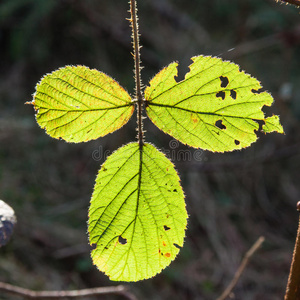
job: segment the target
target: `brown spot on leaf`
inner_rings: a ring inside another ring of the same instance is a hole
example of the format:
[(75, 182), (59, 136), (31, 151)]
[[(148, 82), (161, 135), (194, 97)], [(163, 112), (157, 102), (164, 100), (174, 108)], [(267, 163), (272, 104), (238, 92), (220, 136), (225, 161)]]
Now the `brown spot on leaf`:
[(162, 243), (165, 248), (166, 246), (166, 242), (164, 240)]
[(171, 255), (168, 251), (166, 254), (165, 252), (165, 256), (169, 258)]

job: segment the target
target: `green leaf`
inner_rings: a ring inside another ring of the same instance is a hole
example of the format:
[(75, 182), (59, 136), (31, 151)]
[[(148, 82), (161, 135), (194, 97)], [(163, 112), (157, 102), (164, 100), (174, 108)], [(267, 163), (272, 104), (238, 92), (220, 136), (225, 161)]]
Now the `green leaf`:
[(168, 266), (175, 257), (183, 245), (187, 219), (183, 192), (179, 182), (179, 178), (171, 162), (151, 144), (144, 144), (141, 149), (138, 143), (130, 143), (113, 153), (102, 166), (97, 177), (89, 211), (89, 234), (90, 244), (96, 247), (92, 252), (92, 258), (95, 265), (109, 276), (111, 280), (126, 281), (136, 281), (152, 277)]
[(134, 105), (129, 94), (114, 80), (105, 74), (94, 69), (92, 70), (83, 66), (67, 66), (51, 73), (42, 78), (41, 82), (37, 85), (34, 99), (31, 103), (37, 112), (36, 117), (38, 124), (52, 137), (57, 138), (61, 138), (69, 142), (84, 142), (101, 137), (118, 129), (128, 122), (134, 110)]
[(263, 126), (263, 130), (265, 133), (269, 133), (275, 131), (282, 133), (283, 133), (283, 129), (280, 123), (279, 117), (276, 115), (271, 116), (273, 117), (269, 117), (265, 119), (265, 124)]
[(168, 134), (174, 137), (183, 143), (193, 147), (205, 149), (216, 152), (230, 151), (246, 147), (257, 140), (256, 131), (260, 129), (258, 121), (262, 121), (266, 124), (263, 128), (264, 132), (278, 131), (276, 132), (284, 133), (277, 115), (266, 119), (262, 110), (263, 105), (270, 106), (274, 100), (268, 92), (258, 92), (261, 86), (258, 80), (239, 70), (239, 65), (210, 56), (198, 56), (192, 58), (193, 62), (190, 66), (190, 70), (182, 81), (176, 82), (174, 78), (177, 74), (177, 63), (172, 63), (156, 75), (150, 82), (150, 86), (145, 89), (146, 110), (149, 117), (155, 125)]

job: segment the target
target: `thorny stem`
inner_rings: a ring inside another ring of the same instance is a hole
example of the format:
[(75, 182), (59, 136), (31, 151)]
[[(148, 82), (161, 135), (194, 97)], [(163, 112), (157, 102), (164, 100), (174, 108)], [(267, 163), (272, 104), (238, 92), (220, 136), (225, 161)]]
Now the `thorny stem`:
[[(293, 255), (290, 271), (290, 272), (287, 285), (285, 297), (284, 299), (287, 300), (299, 300), (300, 298), (300, 214), (299, 215), (299, 222), (296, 240)], [(300, 203), (299, 201), (297, 204), (297, 209), (299, 213), (300, 213)]]
[(130, 0), (130, 7), (131, 19), (130, 19), (132, 30), (132, 37), (134, 62), (135, 82), (135, 95), (137, 103), (137, 121), (138, 129), (137, 127), (138, 134), (137, 136), (140, 148), (141, 149), (143, 145), (144, 140), (143, 123), (142, 110), (143, 112), (143, 102), (142, 87), (140, 71), (141, 71), (140, 58), (140, 51), (141, 47), (139, 44), (138, 18), (137, 13), (137, 9), (136, 0)]
[(300, 0), (276, 0), (276, 2), (282, 2), (288, 4), (288, 3), (291, 4), (298, 6), (300, 6)]

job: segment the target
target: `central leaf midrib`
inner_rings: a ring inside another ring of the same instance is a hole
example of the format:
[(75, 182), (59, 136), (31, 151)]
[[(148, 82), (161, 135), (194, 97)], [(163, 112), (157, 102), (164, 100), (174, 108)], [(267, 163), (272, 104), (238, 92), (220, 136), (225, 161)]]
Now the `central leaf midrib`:
[[(113, 100), (117, 99), (128, 104), (131, 104), (131, 102), (127, 101), (126, 100), (116, 96), (116, 95), (113, 96), (109, 94), (108, 98), (105, 97), (101, 98), (89, 93), (86, 91), (84, 91), (78, 87), (74, 86), (68, 82), (64, 82), (70, 85), (74, 89), (76, 90), (83, 95), (90, 98), (107, 103), (113, 105), (117, 105), (112, 101), (108, 101), (112, 98)], [(52, 84), (51, 85), (51, 81), (49, 81), (42, 84), (48, 86), (57, 92), (63, 94), (67, 97), (71, 98), (75, 101), (88, 107), (86, 103), (82, 102), (81, 99), (75, 97), (68, 93), (62, 89), (60, 89)], [(50, 95), (51, 94), (46, 94), (49, 97), (61, 103), (60, 99), (57, 98)], [(40, 93), (45, 94), (41, 90)], [(66, 105), (68, 104), (64, 103), (62, 103)], [(57, 78), (56, 79), (60, 79), (61, 78)], [(51, 80), (55, 79), (55, 78), (54, 78)]]
[[(164, 108), (168, 108), (182, 110), (191, 113), (193, 113), (201, 115), (217, 116), (224, 117), (235, 118), (242, 119), (259, 120), (263, 120), (264, 118), (259, 119), (255, 118), (252, 118), (248, 116), (237, 116), (225, 114), (220, 114), (213, 112), (201, 112), (184, 108), (174, 106), (170, 105), (161, 104), (155, 103), (148, 103), (148, 106), (155, 106)], [(226, 109), (226, 107), (223, 108)], [(219, 108), (218, 110), (220, 110)]]
[[(130, 249), (132, 249), (133, 239), (134, 241), (135, 229), (138, 216), (138, 212), (140, 199), (141, 189), (141, 183), (142, 171), (143, 149), (144, 145), (143, 143), (139, 145), (139, 164), (138, 179), (137, 194), (136, 207), (134, 220), (130, 223), (133, 223), (132, 236), (132, 237), (130, 240), (129, 250)], [(124, 265), (123, 272), (124, 270), (124, 269), (127, 264), (128, 259), (129, 255), (129, 251), (128, 250), (126, 258), (126, 262)]]
[(41, 105), (39, 109), (46, 109), (54, 111), (59, 111), (76, 112), (87, 112), (96, 111), (109, 110), (118, 109), (126, 107), (134, 106), (134, 104), (132, 103), (128, 103), (130, 104), (117, 106), (113, 107), (99, 108), (94, 108), (80, 109), (82, 108), (76, 109), (70, 109), (66, 108), (66, 109), (59, 108), (55, 108), (43, 107)]

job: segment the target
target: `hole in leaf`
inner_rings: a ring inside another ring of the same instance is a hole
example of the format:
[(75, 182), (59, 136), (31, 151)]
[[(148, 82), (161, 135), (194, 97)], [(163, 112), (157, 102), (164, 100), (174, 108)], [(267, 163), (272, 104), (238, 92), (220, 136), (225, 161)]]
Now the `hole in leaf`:
[(222, 120), (217, 120), (215, 124), (215, 126), (222, 130), (222, 129), (226, 129), (226, 127), (222, 122)]
[(177, 70), (178, 70), (177, 74), (174, 79), (178, 83), (184, 80), (186, 75), (190, 70), (188, 64), (183, 64), (185, 63), (178, 64), (178, 62), (177, 61), (175, 62), (179, 65), (177, 65)]
[(119, 236), (118, 240), (120, 244), (124, 245), (127, 244), (127, 239), (120, 236)]
[(171, 228), (165, 225), (164, 226), (164, 230), (167, 231), (171, 229)]
[(173, 192), (177, 192), (177, 189), (174, 189)]
[(239, 145), (240, 143), (240, 141), (236, 140), (234, 141), (236, 145)]
[(229, 81), (228, 77), (222, 76), (219, 77), (221, 81), (221, 86), (222, 88), (226, 88), (229, 83)]
[(219, 91), (216, 95), (216, 97), (218, 97), (222, 98), (223, 101), (225, 98), (225, 92), (223, 91)]
[(172, 244), (176, 247), (176, 248), (181, 249), (182, 247), (175, 243)]
[(97, 245), (98, 244), (94, 243), (90, 245), (90, 251), (95, 250), (97, 246)]
[(265, 121), (263, 120), (255, 120), (259, 125), (259, 127), (257, 131), (260, 132), (262, 131), (263, 125), (265, 125)]
[(257, 89), (251, 89), (251, 92), (255, 94), (258, 94), (262, 92), (263, 91), (261, 87), (260, 89), (256, 90)]
[(231, 98), (235, 100), (237, 96), (237, 94), (235, 90), (230, 90), (230, 94)]

